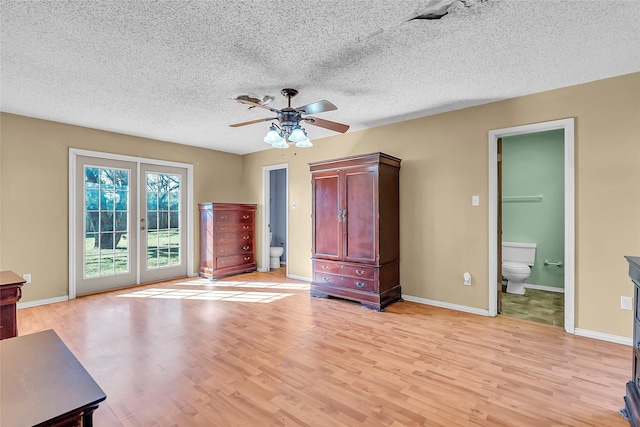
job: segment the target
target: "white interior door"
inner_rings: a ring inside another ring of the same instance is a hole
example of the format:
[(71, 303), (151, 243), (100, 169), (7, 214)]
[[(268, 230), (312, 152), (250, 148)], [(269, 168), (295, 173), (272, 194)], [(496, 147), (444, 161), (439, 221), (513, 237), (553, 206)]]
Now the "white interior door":
[(132, 162), (78, 156), (76, 164), (76, 180), (75, 205), (76, 211), (75, 236), (76, 260), (75, 265), (76, 293), (81, 295), (136, 284), (138, 259), (137, 240), (138, 234), (131, 219), (136, 217), (137, 195), (137, 164)]
[(185, 169), (172, 167), (146, 164), (141, 164), (140, 174), (141, 184), (141, 207), (139, 228), (140, 232), (140, 257), (141, 263), (140, 282), (143, 283), (187, 275), (186, 258), (186, 203), (187, 174)]

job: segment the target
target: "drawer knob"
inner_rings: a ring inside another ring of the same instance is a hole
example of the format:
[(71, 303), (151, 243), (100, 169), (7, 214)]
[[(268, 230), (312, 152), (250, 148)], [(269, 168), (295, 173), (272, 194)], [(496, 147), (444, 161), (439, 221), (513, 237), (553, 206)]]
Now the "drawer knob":
[(364, 270), (360, 270), (356, 269), (355, 271), (357, 275), (361, 275), (360, 276), (364, 275), (365, 271)]
[(243, 259), (245, 260), (243, 261), (247, 261), (251, 259), (250, 258), (249, 256), (245, 256)]
[(322, 265), (321, 269), (322, 268), (324, 270), (330, 270), (330, 267), (326, 265)]
[(248, 219), (249, 217), (249, 215), (243, 215), (243, 219)]
[(331, 281), (331, 277), (325, 276), (323, 276), (323, 280), (328, 281), (326, 282), (330, 282)]
[(244, 230), (248, 230), (250, 227), (251, 226), (245, 225), (243, 227)]
[(250, 248), (250, 246), (245, 245), (244, 247), (243, 245), (243, 250), (249, 250)]
[(250, 236), (246, 235), (242, 237), (244, 238), (242, 239), (246, 240), (250, 239)]
[(362, 288), (366, 285), (365, 282), (357, 282), (355, 283), (357, 287)]

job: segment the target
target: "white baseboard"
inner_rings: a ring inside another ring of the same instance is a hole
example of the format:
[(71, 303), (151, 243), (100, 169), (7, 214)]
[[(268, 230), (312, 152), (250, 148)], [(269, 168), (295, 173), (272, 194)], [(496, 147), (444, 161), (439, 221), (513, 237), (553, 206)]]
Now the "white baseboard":
[(293, 279), (307, 282), (311, 282), (313, 280), (310, 278), (290, 274), (286, 277)]
[(402, 297), (405, 300), (428, 305), (460, 311), (478, 315), (489, 316), (489, 311), (472, 307), (449, 303), (433, 300), (417, 297), (412, 296), (403, 294)]
[(33, 307), (37, 306), (50, 304), (54, 303), (65, 302), (69, 300), (69, 296), (63, 296), (51, 298), (32, 301), (26, 302), (17, 302), (17, 309)]
[(575, 328), (574, 332), (576, 336), (577, 335), (600, 340), (621, 344), (631, 346), (633, 346), (633, 339), (631, 338), (615, 335), (594, 331), (579, 328)]
[(564, 293), (565, 292), (564, 288), (553, 287), (549, 286), (541, 285), (534, 284), (524, 283), (524, 288), (547, 291), (552, 292)]

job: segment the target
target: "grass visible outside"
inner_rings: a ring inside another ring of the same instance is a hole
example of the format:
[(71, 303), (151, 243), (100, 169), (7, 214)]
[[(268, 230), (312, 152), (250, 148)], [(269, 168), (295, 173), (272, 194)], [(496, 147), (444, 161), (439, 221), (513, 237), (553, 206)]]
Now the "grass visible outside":
[[(85, 276), (88, 278), (126, 273), (130, 270), (128, 256), (128, 235), (122, 235), (115, 248), (101, 249), (95, 246), (95, 241), (93, 237), (85, 237)], [(178, 265), (180, 261), (180, 237), (179, 230), (170, 230), (148, 231), (147, 236), (148, 241), (147, 250), (147, 264), (149, 269)]]

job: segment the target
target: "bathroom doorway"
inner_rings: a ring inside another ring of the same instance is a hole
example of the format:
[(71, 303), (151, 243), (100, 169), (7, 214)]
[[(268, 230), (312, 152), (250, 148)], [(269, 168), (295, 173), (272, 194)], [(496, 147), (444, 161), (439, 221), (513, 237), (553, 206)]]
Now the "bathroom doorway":
[[(575, 293), (574, 274), (575, 263), (574, 256), (575, 239), (574, 232), (574, 119), (565, 119), (556, 121), (489, 131), (489, 313), (492, 317), (498, 314), (500, 295), (504, 304), (510, 303), (511, 295), (499, 293), (502, 286), (499, 261), (502, 251), (503, 223), (505, 227), (504, 241), (519, 241), (538, 244), (534, 265), (531, 268), (531, 280), (525, 281), (525, 287), (530, 289), (528, 298), (534, 297), (539, 293), (544, 292), (543, 297), (549, 299), (548, 304), (556, 303), (561, 293), (551, 293), (564, 287), (563, 299), (559, 302), (564, 305), (564, 326), (567, 332), (574, 333), (574, 297)], [(523, 192), (534, 192), (530, 194), (510, 194), (514, 191), (514, 186), (504, 185), (499, 188), (498, 145), (502, 142), (502, 159), (505, 159), (505, 143), (509, 145), (511, 159), (515, 159), (519, 156), (529, 157), (537, 149), (532, 146), (527, 147), (519, 153), (515, 153), (516, 144), (535, 144), (536, 138), (542, 136), (552, 137), (564, 146), (555, 154), (562, 156), (562, 160), (556, 159), (564, 169), (555, 185), (562, 185), (561, 189), (552, 189), (553, 184), (545, 190), (533, 191), (531, 186), (523, 185)], [(546, 206), (555, 203), (561, 205), (556, 209), (564, 211), (561, 217), (553, 227), (553, 232), (544, 229), (543, 225), (539, 225), (537, 231), (526, 229), (517, 223), (528, 223), (526, 215), (531, 219), (538, 215), (546, 196)], [(554, 241), (550, 236), (555, 233), (563, 236), (562, 242)], [(522, 297), (520, 303), (527, 303), (526, 298)], [(506, 208), (501, 216), (500, 207)], [(501, 195), (501, 189), (505, 189), (505, 194)], [(528, 286), (527, 282), (538, 284)], [(562, 192), (563, 198), (557, 199)], [(522, 219), (514, 215), (523, 215)], [(554, 265), (561, 261), (563, 265)]]
[[(499, 179), (502, 183), (499, 222), (499, 238), (502, 242), (502, 260), (497, 267), (508, 265), (497, 277), (503, 281), (502, 306), (498, 313), (508, 317), (513, 317), (559, 327), (564, 324), (564, 129), (556, 129), (547, 131), (507, 136), (500, 139), (498, 149), (501, 156), (499, 160)], [(527, 263), (529, 255), (533, 262)]]
[(285, 269), (285, 273), (288, 277), (288, 265), (287, 261), (288, 255), (288, 190), (289, 186), (288, 173), (288, 164), (271, 165), (263, 167), (263, 193), (262, 226), (262, 254), (260, 271), (265, 272), (271, 271), (270, 265), (272, 261), (270, 258), (270, 247), (279, 247), (283, 248), (280, 258), (280, 265)]

